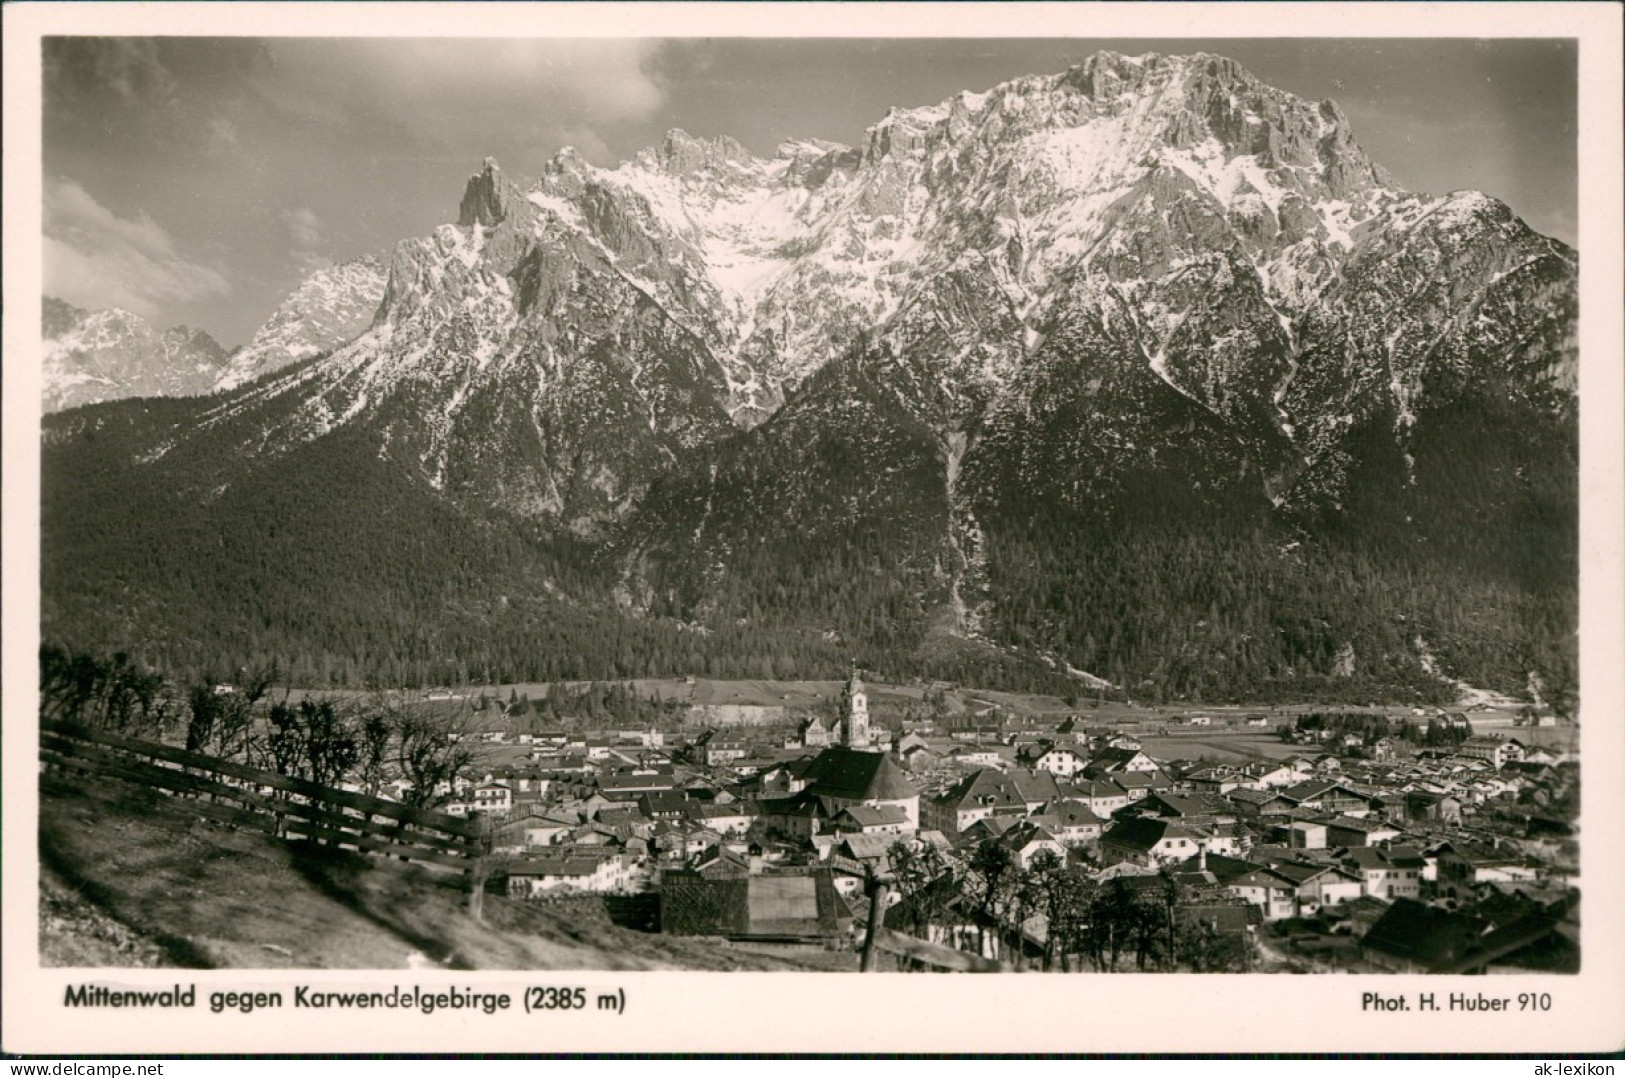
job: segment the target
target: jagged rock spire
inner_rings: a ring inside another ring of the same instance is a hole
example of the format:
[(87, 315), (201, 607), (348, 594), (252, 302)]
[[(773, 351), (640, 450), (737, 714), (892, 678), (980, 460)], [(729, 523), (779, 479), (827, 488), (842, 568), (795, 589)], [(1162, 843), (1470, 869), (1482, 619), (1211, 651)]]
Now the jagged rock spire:
[(459, 212), (459, 226), (466, 228), (478, 223), (489, 228), (506, 218), (510, 198), (509, 187), (495, 159), (487, 156), (484, 160), (482, 170), (469, 178), (461, 202)]

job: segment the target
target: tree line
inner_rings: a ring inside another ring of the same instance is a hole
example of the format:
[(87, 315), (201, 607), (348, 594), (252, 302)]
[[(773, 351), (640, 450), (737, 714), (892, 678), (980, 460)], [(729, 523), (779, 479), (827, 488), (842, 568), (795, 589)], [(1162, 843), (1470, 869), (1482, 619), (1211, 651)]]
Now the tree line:
[[(1046, 850), (1037, 854), (1025, 869), (1008, 845), (991, 838), (975, 846), (961, 863), (933, 846), (895, 842), (888, 853), (899, 901), (895, 907), (902, 928), (920, 939), (951, 939), (954, 930), (973, 924), (975, 951), (1011, 962), (1018, 972), (1029, 966), (1028, 945), (1041, 916), (1044, 929), (1038, 959), (1041, 971), (1082, 972), (1156, 971), (1245, 972), (1257, 962), (1253, 947), (1245, 937), (1222, 931), (1197, 917), (1182, 916), (1179, 909), (1200, 897), (1165, 868), (1154, 877), (1119, 877), (1099, 883), (1091, 867)], [(1227, 894), (1214, 897), (1217, 904), (1235, 905), (1235, 899)]]
[[(1335, 503), (1283, 507), (1194, 495), (1190, 477), (1160, 473), (1121, 492), (1078, 493), (1075, 473), (1055, 466), (969, 489), (983, 538), (979, 564), (962, 567), (945, 545), (949, 512), (935, 443), (887, 405), (849, 401), (850, 426), (808, 423), (806, 440), (750, 433), (708, 450), (702, 465), (657, 483), (626, 523), (588, 537), (440, 495), (379, 454), (364, 434), (341, 430), (219, 482), (221, 446), (200, 435), (141, 467), (174, 410), (139, 403), (90, 410), (46, 438), (42, 480), (42, 594), (44, 635), (86, 650), (113, 652), (187, 676), (230, 668), (243, 654), (273, 658), (295, 684), (351, 688), (676, 676), (776, 680), (840, 677), (853, 653), (897, 675), (1063, 694), (1079, 689), (1040, 655), (1105, 678), (1134, 701), (1447, 703), (1456, 690), (1423, 666), (1424, 645), (1448, 674), (1482, 688), (1527, 695), (1531, 671), (1554, 710), (1572, 714), (1576, 697), (1577, 489), (1573, 431), (1478, 398), (1430, 413), (1414, 428), (1410, 480), (1388, 423), (1350, 434), (1348, 474)], [(950, 577), (963, 570), (962, 592), (984, 617), (980, 638), (967, 641), (942, 630)]]
[(352, 787), (379, 797), (390, 783), (399, 781), (398, 799), (412, 807), (435, 808), (452, 799), (454, 782), (470, 775), (480, 752), (472, 736), (472, 708), (433, 709), (381, 694), (348, 699), (311, 697), (294, 700), (286, 689), (274, 699), (278, 673), (274, 665), (258, 666), (238, 685), (202, 678), (179, 684), (119, 653), (107, 658), (46, 642), (40, 649), (40, 714), (42, 721), (99, 729), (142, 740), (181, 740), (186, 750), (331, 787)]

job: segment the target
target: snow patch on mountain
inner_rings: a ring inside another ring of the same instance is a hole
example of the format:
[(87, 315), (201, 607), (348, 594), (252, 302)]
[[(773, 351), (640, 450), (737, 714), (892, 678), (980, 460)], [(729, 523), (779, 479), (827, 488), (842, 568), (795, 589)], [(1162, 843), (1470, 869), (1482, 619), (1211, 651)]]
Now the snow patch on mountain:
[[(921, 108), (892, 109), (855, 148), (815, 139), (787, 140), (764, 160), (729, 138), (696, 138), (678, 130), (614, 168), (599, 168), (565, 149), (523, 186), (489, 160), (469, 179), (455, 220), (390, 252), (311, 277), (261, 330), (220, 384), (239, 388), (203, 419), (210, 426), (270, 407), (251, 448), (287, 446), (348, 423), (373, 424), (392, 458), (412, 462), (440, 489), (500, 487), (499, 500), (555, 510), (577, 497), (617, 514), (655, 471), (718, 436), (765, 422), (827, 369), (859, 371), (937, 437), (976, 429), (988, 414), (1041, 414), (1047, 402), (1024, 400), (1035, 368), (1065, 363), (1076, 339), (1092, 395), (1161, 382), (1233, 432), (1273, 502), (1284, 504), (1299, 472), (1335, 456), (1349, 429), (1381, 408), (1398, 408), (1402, 435), (1422, 408), (1423, 367), (1475, 316), (1514, 347), (1527, 333), (1495, 322), (1544, 318), (1561, 284), (1526, 301), (1522, 272), (1541, 281), (1551, 249), (1487, 197), (1409, 195), (1362, 153), (1335, 104), (1307, 102), (1267, 86), (1224, 57), (1099, 54), (1059, 75), (1028, 76)], [(1086, 436), (1121, 459), (1157, 451), (1153, 433), (1127, 420), (1100, 423)], [(1447, 263), (1464, 275), (1460, 294), (1509, 293), (1493, 316), (1443, 293), (1412, 313), (1410, 298), (1433, 286)], [(1457, 250), (1489, 243), (1506, 248), (1465, 262)], [(1560, 384), (1566, 358), (1554, 345), (1548, 382)], [(498, 482), (487, 478), (498, 456), (513, 470)]]
[(237, 352), (213, 388), (223, 391), (237, 388), (257, 378), (332, 349), (355, 338), (369, 326), (383, 296), (387, 276), (384, 264), (376, 257), (364, 257), (319, 270), (305, 279), (281, 304), (245, 347)]
[(181, 325), (162, 331), (137, 314), (116, 308), (91, 312), (46, 296), (43, 310), (42, 403), (46, 412), (126, 397), (191, 396), (209, 392), (227, 359), (226, 351), (205, 332)]

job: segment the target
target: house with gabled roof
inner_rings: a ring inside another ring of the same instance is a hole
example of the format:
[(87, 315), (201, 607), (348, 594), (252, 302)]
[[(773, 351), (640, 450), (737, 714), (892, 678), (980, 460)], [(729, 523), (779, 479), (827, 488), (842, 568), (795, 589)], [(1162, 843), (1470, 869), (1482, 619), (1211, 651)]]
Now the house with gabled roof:
[(713, 767), (743, 762), (751, 755), (754, 747), (749, 739), (741, 734), (725, 733), (715, 733), (703, 743), (702, 758), (705, 765)]
[(635, 801), (639, 810), (646, 818), (655, 821), (673, 821), (685, 818), (689, 811), (689, 802), (681, 792), (669, 791), (643, 794)]
[(1166, 774), (1160, 771), (1151, 772), (1137, 771), (1122, 771), (1113, 773), (1109, 776), (1108, 781), (1122, 789), (1131, 802), (1138, 801), (1155, 791), (1170, 788), (1171, 783)]
[(1048, 740), (1043, 740), (1022, 748), (1017, 755), (1018, 762), (1036, 772), (1043, 772), (1063, 777), (1070, 777), (1079, 773), (1084, 769), (1086, 762), (1074, 749)]
[(814, 756), (802, 756), (790, 760), (780, 761), (760, 771), (750, 778), (742, 781), (748, 784), (746, 788), (761, 797), (782, 797), (799, 792), (806, 787), (806, 773), (813, 763)]
[(1402, 801), (1404, 817), (1409, 821), (1460, 825), (1463, 804), (1460, 798), (1444, 792), (1418, 788), (1404, 792)]
[(936, 751), (923, 744), (905, 746), (900, 749), (899, 756), (908, 770), (918, 773), (930, 771), (941, 764), (942, 758)]
[(834, 717), (811, 715), (800, 724), (797, 730), (801, 746), (809, 748), (822, 748), (837, 743), (839, 720)]
[(1199, 875), (1205, 874), (1211, 876), (1214, 883), (1224, 885), (1239, 877), (1247, 875), (1260, 866), (1254, 862), (1215, 853), (1202, 848), (1198, 853), (1174, 866), (1176, 874)]
[(512, 817), (504, 822), (498, 832), (498, 842), (505, 847), (517, 846), (527, 848), (552, 846), (563, 840), (580, 822), (573, 815), (555, 810), (545, 810), (537, 814)]
[(534, 792), (545, 794), (551, 785), (551, 781), (540, 769), (532, 767), (510, 767), (500, 769), (493, 773), (492, 780), (505, 783), (517, 794)]
[(860, 804), (843, 807), (830, 822), (829, 828), (838, 833), (853, 833), (862, 835), (897, 836), (913, 829), (905, 811), (898, 806), (890, 805), (875, 807)]
[(745, 805), (737, 802), (721, 804), (692, 801), (687, 802), (687, 813), (689, 820), (725, 835), (742, 835), (750, 828), (755, 816)]
[(1155, 817), (1141, 817), (1119, 821), (1104, 832), (1100, 840), (1101, 858), (1105, 864), (1127, 861), (1138, 865), (1149, 866), (1185, 859), (1198, 851), (1200, 842), (1194, 833), (1170, 819)]
[(1304, 759), (1302, 767), (1293, 763), (1279, 764), (1264, 764), (1250, 765), (1243, 770), (1249, 776), (1249, 785), (1259, 789), (1272, 789), (1289, 787), (1307, 780), (1312, 774), (1312, 763)]
[(591, 822), (616, 830), (617, 833), (640, 834), (644, 837), (653, 829), (653, 822), (640, 811), (634, 803), (623, 806), (599, 809), (593, 815)]
[(849, 834), (834, 836), (833, 852), (856, 862), (885, 871), (890, 869), (891, 848), (899, 841), (895, 835), (879, 834)]
[(1122, 772), (1155, 772), (1161, 770), (1160, 765), (1138, 748), (1123, 748), (1107, 747), (1096, 753), (1085, 765), (1084, 773), (1092, 777), (1113, 777)]
[(1374, 819), (1339, 816), (1326, 823), (1326, 840), (1328, 845), (1338, 847), (1372, 846), (1398, 838), (1402, 833), (1400, 829), (1386, 822)]
[(1041, 824), (1065, 846), (1087, 846), (1097, 842), (1107, 825), (1107, 821), (1095, 814), (1086, 802), (1074, 799), (1064, 799), (1047, 804), (1039, 813), (1030, 818)]
[(632, 838), (630, 829), (612, 827), (597, 823), (587, 823), (572, 829), (561, 844), (588, 846), (625, 847)]
[(709, 846), (726, 844), (725, 837), (712, 829), (699, 826), (685, 820), (672, 823), (663, 823), (656, 826), (650, 843), (667, 860), (681, 860), (697, 855)]
[(1340, 782), (1317, 779), (1303, 782), (1279, 791), (1281, 797), (1290, 802), (1297, 808), (1332, 813), (1366, 812), (1369, 808), (1369, 797)]
[(1327, 848), (1328, 842), (1326, 825), (1318, 819), (1284, 819), (1268, 831), (1270, 841), (1282, 843), (1291, 849), (1310, 850)]
[(556, 854), (534, 855), (504, 864), (494, 878), (506, 877), (499, 885), (512, 897), (527, 898), (549, 893), (613, 893), (627, 890), (633, 885), (636, 875), (635, 858), (610, 851), (599, 853), (571, 850)]
[(959, 834), (978, 821), (996, 815), (1020, 818), (1027, 813), (1027, 803), (1004, 772), (982, 769), (967, 775), (938, 796), (928, 799), (923, 807), (925, 826), (942, 832), (951, 837)]
[(1438, 881), (1441, 889), (1455, 894), (1485, 883), (1502, 883), (1535, 880), (1539, 875), (1538, 869), (1521, 855), (1466, 838), (1453, 838), (1437, 846), (1436, 853)]
[(1065, 846), (1043, 826), (1031, 820), (1024, 820), (1017, 823), (999, 837), (998, 841), (1009, 849), (1023, 870), (1030, 869), (1041, 853), (1049, 853), (1061, 864), (1066, 864), (1067, 854)]
[(768, 830), (792, 838), (807, 840), (824, 831), (838, 809), (832, 809), (825, 800), (809, 790), (805, 789), (785, 797), (765, 798), (758, 803), (763, 821)]
[(1269, 867), (1254, 867), (1251, 871), (1231, 878), (1226, 885), (1229, 890), (1260, 910), (1265, 921), (1276, 921), (1297, 916), (1297, 884), (1290, 878)]
[(601, 770), (596, 777), (597, 788), (610, 800), (634, 801), (643, 794), (670, 792), (675, 788), (676, 781), (672, 768), (668, 767), (654, 768), (627, 767)]
[(1157, 815), (1178, 818), (1206, 817), (1216, 822), (1236, 822), (1240, 814), (1232, 802), (1215, 794), (1176, 794), (1166, 791), (1149, 792), (1141, 804), (1141, 810), (1151, 812)]
[(1510, 762), (1517, 762), (1523, 758), (1523, 747), (1519, 740), (1480, 735), (1468, 737), (1455, 748), (1458, 755), (1487, 762), (1498, 770)]
[(1008, 831), (1021, 822), (1023, 818), (1013, 815), (987, 817), (976, 821), (955, 836), (953, 840), (955, 847), (962, 851), (971, 851), (985, 842), (999, 839)]
[(906, 753), (909, 749), (918, 747), (929, 748), (929, 742), (918, 732), (911, 730), (902, 735), (898, 740), (893, 750), (900, 755)]
[(492, 781), (475, 786), (467, 803), (468, 811), (500, 817), (508, 815), (513, 808), (513, 790), (506, 783)]
[(1248, 780), (1232, 768), (1223, 766), (1199, 768), (1185, 775), (1182, 782), (1194, 792), (1223, 795), (1244, 786)]
[(1246, 853), (1252, 842), (1251, 832), (1242, 823), (1200, 822), (1190, 819), (1183, 821), (1187, 828), (1197, 835), (1203, 846), (1209, 853), (1240, 857)]
[(1422, 874), (1426, 863), (1418, 850), (1361, 846), (1339, 850), (1336, 855), (1343, 866), (1363, 879), (1366, 895), (1383, 899), (1416, 898), (1420, 895)]
[(748, 857), (730, 849), (725, 844), (711, 844), (688, 860), (687, 866), (689, 870), (709, 879), (741, 879), (747, 877), (752, 873)]
[(1039, 811), (1043, 805), (1062, 796), (1062, 787), (1056, 775), (1050, 772), (1025, 769), (1013, 769), (1006, 773), (1008, 780), (1016, 794), (1024, 803), (1028, 813)]
[(1364, 882), (1361, 877), (1338, 865), (1299, 860), (1274, 861), (1270, 866), (1272, 871), (1295, 882), (1298, 916), (1309, 916), (1323, 907), (1338, 905), (1361, 897), (1364, 893)]
[(1084, 779), (1074, 785), (1066, 796), (1071, 799), (1080, 801), (1088, 805), (1091, 811), (1101, 818), (1108, 818), (1131, 802), (1127, 792), (1110, 781), (1094, 779)]

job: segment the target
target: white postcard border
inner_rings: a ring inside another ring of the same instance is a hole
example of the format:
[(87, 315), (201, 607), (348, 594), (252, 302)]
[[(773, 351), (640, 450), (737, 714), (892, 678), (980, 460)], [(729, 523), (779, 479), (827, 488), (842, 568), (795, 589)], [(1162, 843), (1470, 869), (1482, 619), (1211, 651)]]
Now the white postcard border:
[[(24, 1053), (451, 1052), (1503, 1052), (1521, 1054), (1618, 1050), (1625, 1045), (1625, 638), (1625, 526), (1625, 382), (1621, 211), (1621, 8), (1605, 3), (1319, 4), (198, 4), (37, 3), (5, 5), (4, 625), (4, 991), (0, 1001), (0, 1048)], [(36, 730), (38, 555), (41, 35), (104, 35), (331, 36), (1306, 37), (1572, 37), (1580, 39), (1580, 155), (1582, 483), (1581, 683), (1583, 696), (1582, 971), (1576, 975), (1484, 977), (1147, 975), (884, 976), (839, 974), (545, 972), (66, 970), (38, 966)], [(539, 984), (626, 991), (626, 1014), (441, 1013), (281, 1010), (254, 1014), (63, 1009), (64, 988), (90, 979), (112, 985), (196, 984), (200, 996), (227, 988), (446, 986), (513, 992)], [(1361, 993), (1492, 992), (1550, 992), (1550, 1013), (1372, 1013), (1361, 1010)]]

